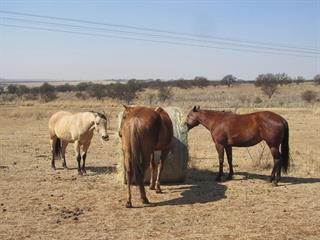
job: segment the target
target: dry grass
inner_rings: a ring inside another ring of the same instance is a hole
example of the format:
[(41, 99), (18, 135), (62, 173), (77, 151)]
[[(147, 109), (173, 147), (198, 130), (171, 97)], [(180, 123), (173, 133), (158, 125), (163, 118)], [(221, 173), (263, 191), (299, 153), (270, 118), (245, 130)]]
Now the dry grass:
[[(272, 162), (267, 148), (263, 149), (260, 145), (248, 149), (242, 148), (234, 148), (235, 180), (218, 183), (214, 182), (215, 173), (218, 169), (217, 155), (208, 131), (200, 126), (190, 131), (189, 138), (190, 167), (186, 183), (179, 185), (168, 185), (163, 187), (164, 193), (159, 195), (149, 190), (147, 194), (153, 204), (149, 207), (144, 207), (140, 204), (136, 187), (133, 192), (133, 204), (138, 207), (130, 210), (124, 208), (126, 189), (117, 178), (115, 170), (120, 158), (119, 143), (116, 136), (117, 124), (117, 114), (122, 108), (120, 104), (114, 101), (73, 101), (66, 96), (64, 100), (59, 100), (46, 104), (35, 102), (5, 104), (0, 107), (0, 190), (0, 239), (268, 239), (320, 239), (320, 210), (319, 206), (320, 190), (320, 157), (319, 139), (320, 133), (319, 106), (307, 105), (288, 107), (267, 108), (284, 116), (289, 121), (291, 155), (294, 163), (288, 176), (284, 178), (279, 187), (274, 188), (266, 181), (271, 169), (267, 168)], [(50, 169), (50, 157), (47, 133), (47, 120), (52, 113), (62, 109), (74, 111), (85, 110), (104, 110), (111, 114), (110, 124), (111, 140), (103, 145), (98, 137), (94, 137), (87, 159), (88, 175), (79, 177), (76, 170), (76, 162), (72, 146), (68, 146), (67, 163), (70, 169), (65, 171), (61, 169), (54, 171)], [(265, 109), (260, 106), (243, 107), (230, 104), (238, 98), (234, 94), (246, 95), (245, 90), (254, 95), (247, 87), (240, 91), (221, 87), (212, 89), (177, 90), (173, 105), (180, 106), (186, 113), (193, 104), (208, 108), (225, 108), (242, 113)], [(298, 89), (294, 85), (292, 91), (287, 92), (293, 95)], [(142, 96), (136, 101), (141, 104), (145, 101)], [(293, 106), (289, 101), (284, 105)], [(186, 95), (192, 95), (191, 100)]]

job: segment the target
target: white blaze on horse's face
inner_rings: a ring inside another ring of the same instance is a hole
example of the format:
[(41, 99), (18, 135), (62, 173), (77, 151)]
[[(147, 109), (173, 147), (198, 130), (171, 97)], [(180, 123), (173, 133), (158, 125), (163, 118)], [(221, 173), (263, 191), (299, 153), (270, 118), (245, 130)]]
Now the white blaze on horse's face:
[(95, 130), (99, 133), (101, 137), (104, 141), (108, 141), (109, 139), (109, 135), (107, 133), (107, 121), (104, 115), (103, 116), (103, 117), (98, 115), (98, 113), (95, 117)]

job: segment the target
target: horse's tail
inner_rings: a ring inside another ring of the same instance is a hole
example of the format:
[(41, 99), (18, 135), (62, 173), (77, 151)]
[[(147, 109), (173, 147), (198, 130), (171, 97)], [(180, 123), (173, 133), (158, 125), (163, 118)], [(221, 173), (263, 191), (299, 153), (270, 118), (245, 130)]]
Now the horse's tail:
[(140, 135), (137, 126), (132, 126), (130, 136), (130, 149), (129, 151), (131, 156), (130, 157), (132, 165), (132, 169), (135, 181), (136, 184), (140, 184), (143, 183), (144, 179), (144, 168), (143, 153), (142, 140)]
[(61, 158), (62, 153), (61, 140), (62, 139), (58, 138), (57, 137), (53, 152), (55, 159), (57, 159)]
[(289, 128), (288, 123), (285, 119), (283, 123), (284, 127), (284, 136), (281, 145), (281, 165), (283, 173), (287, 173), (289, 166), (289, 162), (290, 158), (289, 153)]

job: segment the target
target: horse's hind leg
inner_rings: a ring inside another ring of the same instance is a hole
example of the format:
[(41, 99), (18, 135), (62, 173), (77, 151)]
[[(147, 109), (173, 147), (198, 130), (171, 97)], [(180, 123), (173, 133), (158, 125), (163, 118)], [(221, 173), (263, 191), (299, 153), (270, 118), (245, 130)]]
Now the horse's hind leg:
[(231, 145), (227, 145), (225, 148), (226, 153), (229, 167), (229, 172), (228, 179), (231, 180), (234, 173), (233, 171), (232, 156), (232, 147)]
[(129, 160), (129, 159), (126, 153), (124, 153), (125, 157), (124, 161), (125, 163), (126, 178), (127, 182), (128, 192), (128, 198), (125, 206), (127, 207), (125, 208), (130, 208), (132, 207), (131, 192), (131, 187), (132, 179), (133, 175), (131, 166)]
[(279, 147), (270, 147), (271, 153), (273, 157), (274, 162), (274, 166), (270, 177), (270, 182), (272, 182), (275, 187), (279, 181), (281, 177), (281, 155), (279, 151)]
[(155, 182), (154, 173), (155, 167), (154, 156), (154, 152), (151, 156), (150, 165), (150, 183), (149, 187), (151, 190), (155, 190)]
[(62, 167), (65, 169), (67, 169), (66, 158), (65, 159), (66, 147), (67, 149), (68, 142), (64, 141), (62, 141)]
[(216, 176), (216, 181), (221, 181), (221, 179), (223, 175), (223, 171), (224, 157), (224, 146), (221, 144), (216, 143), (216, 149), (218, 153), (219, 159), (219, 172), (217, 178)]
[(81, 162), (80, 146), (80, 145), (78, 141), (77, 140), (74, 144), (74, 147), (77, 160), (78, 164), (78, 174), (81, 175), (82, 175), (81, 166), (80, 164)]
[(169, 149), (166, 149), (161, 152), (160, 160), (158, 164), (157, 176), (156, 183), (156, 193), (160, 193), (162, 192), (160, 186), (160, 179), (164, 164), (165, 161), (169, 152)]

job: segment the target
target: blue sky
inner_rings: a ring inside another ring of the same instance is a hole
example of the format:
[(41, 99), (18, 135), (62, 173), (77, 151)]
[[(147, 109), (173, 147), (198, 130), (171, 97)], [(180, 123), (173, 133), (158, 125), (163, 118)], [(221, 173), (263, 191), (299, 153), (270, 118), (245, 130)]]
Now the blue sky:
[[(230, 73), (241, 79), (254, 79), (258, 74), (270, 72), (276, 73), (285, 72), (292, 76), (300, 75), (310, 78), (320, 72), (320, 54), (315, 55), (311, 58), (268, 54), (188, 46), (183, 46), (130, 40), (23, 29), (0, 26), (0, 78), (37, 79), (64, 79), (76, 80), (132, 78), (142, 79), (153, 78), (169, 79), (184, 78), (188, 79), (197, 76), (204, 76), (210, 79), (220, 79), (225, 75)], [(194, 1), (190, 0), (162, 1), (151, 0), (147, 1), (103, 1), (85, 0), (81, 1), (71, 0), (60, 1), (36, 0), (0, 0), (0, 10), (20, 12), (101, 22), (159, 29), (178, 32), (186, 32), (196, 35), (204, 35), (252, 41), (260, 41), (277, 44), (320, 49), (320, 1), (275, 1)], [(0, 13), (0, 24), (31, 25), (30, 23), (23, 23), (10, 20), (2, 17), (15, 17), (43, 21), (50, 20), (20, 16), (16, 16)], [(49, 27), (44, 25), (34, 24), (32, 26)], [(80, 32), (89, 32), (87, 29)]]

